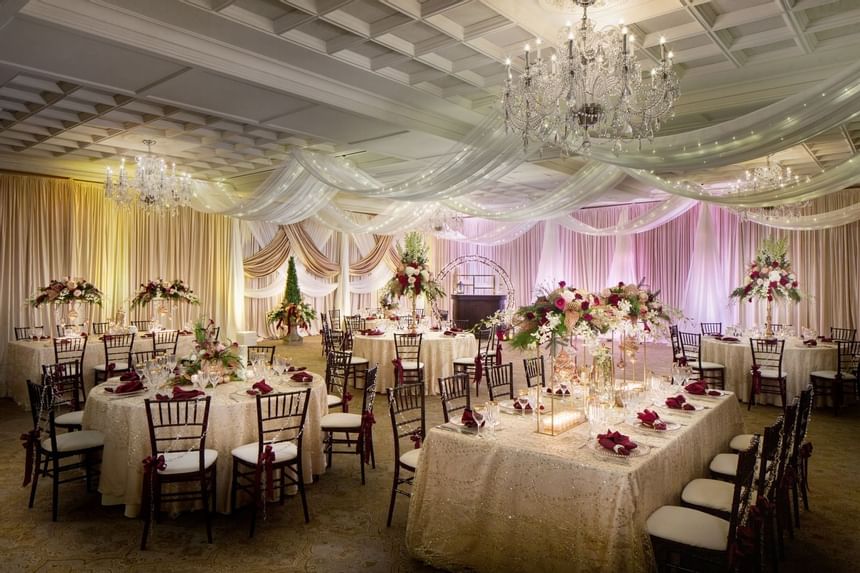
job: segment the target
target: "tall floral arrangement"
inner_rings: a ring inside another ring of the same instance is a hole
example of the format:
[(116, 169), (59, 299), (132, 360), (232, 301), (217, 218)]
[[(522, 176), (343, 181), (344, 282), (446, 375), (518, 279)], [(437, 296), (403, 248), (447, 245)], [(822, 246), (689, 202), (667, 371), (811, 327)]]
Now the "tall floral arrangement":
[(673, 311), (665, 307), (659, 299), (659, 291), (652, 292), (644, 288), (643, 284), (633, 285), (619, 284), (596, 293), (570, 287), (563, 281), (554, 289), (540, 291), (534, 303), (519, 308), (514, 315), (514, 325), (517, 331), (511, 341), (515, 348), (527, 348), (548, 343), (554, 339), (562, 339), (574, 336), (593, 338), (613, 330), (620, 330), (626, 333), (645, 332), (655, 335), (667, 333)]
[(187, 285), (181, 279), (168, 280), (157, 278), (140, 284), (138, 290), (130, 304), (130, 308), (141, 307), (146, 305), (155, 300), (162, 300), (184, 302), (191, 304), (199, 304), (199, 299)]
[(428, 302), (446, 295), (439, 284), (433, 279), (429, 269), (429, 249), (419, 232), (410, 232), (405, 236), (403, 245), (398, 244), (397, 251), (400, 260), (400, 264), (393, 278), (388, 282), (385, 290), (395, 298), (405, 295), (413, 299), (423, 294)]
[(276, 324), (276, 328), (286, 325), (290, 334), (294, 327), (309, 329), (310, 322), (316, 318), (316, 311), (307, 303), (303, 302), (299, 286), (294, 256), (290, 256), (288, 264), (287, 280), (283, 299), (278, 307), (267, 313), (267, 321), (271, 324)]
[(98, 305), (102, 305), (102, 292), (86, 279), (67, 276), (60, 279), (51, 279), (48, 285), (40, 288), (27, 302), (37, 308), (44, 304), (53, 304), (57, 305), (75, 302), (84, 302)]
[(787, 256), (788, 247), (787, 238), (764, 240), (755, 258), (749, 265), (743, 286), (738, 287), (731, 292), (730, 298), (747, 299), (750, 303), (754, 299), (763, 299), (771, 302), (777, 299), (788, 299), (796, 302), (802, 299), (802, 293), (798, 288), (798, 281)]

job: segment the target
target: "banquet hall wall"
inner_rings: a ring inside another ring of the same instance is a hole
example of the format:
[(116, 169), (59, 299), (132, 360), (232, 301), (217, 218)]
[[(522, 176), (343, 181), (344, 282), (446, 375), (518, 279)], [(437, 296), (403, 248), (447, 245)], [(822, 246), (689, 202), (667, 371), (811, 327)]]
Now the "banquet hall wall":
[[(713, 269), (714, 292), (722, 298), (720, 319), (726, 324), (754, 325), (764, 323), (764, 303), (729, 302), (728, 293), (743, 282), (745, 268), (754, 257), (763, 240), (769, 237), (788, 237), (789, 256), (806, 297), (796, 305), (774, 305), (774, 321), (826, 332), (831, 326), (856, 328), (860, 320), (860, 222), (817, 231), (783, 231), (744, 221), (732, 210), (712, 206), (713, 241), (720, 268)], [(459, 256), (478, 254), (498, 263), (510, 274), (519, 305), (533, 300), (536, 285), (554, 286), (561, 279), (569, 285), (590, 290), (599, 290), (605, 287), (614, 256), (616, 238), (612, 236), (588, 236), (562, 228), (558, 229), (556, 246), (549, 251), (557, 256), (555, 261), (541, 260), (545, 221), (510, 243), (493, 246), (439, 239), (434, 242), (434, 269)], [(692, 321), (698, 321), (697, 313), (686, 300), (686, 289), (701, 205), (656, 229), (633, 235), (633, 253), (636, 276), (660, 292), (665, 303), (681, 310)], [(575, 213), (577, 218), (593, 226), (603, 228), (615, 225), (626, 208), (631, 219), (652, 208), (653, 204), (588, 208)], [(848, 190), (817, 200), (806, 212), (822, 212), (847, 206), (858, 201), (858, 190)], [(491, 228), (485, 221), (466, 220), (465, 234), (480, 234), (481, 230)], [(460, 269), (460, 273), (487, 273), (483, 265), (472, 263)], [(450, 276), (445, 285), (447, 292), (455, 292)]]
[[(103, 308), (84, 309), (86, 318), (93, 321), (108, 321), (119, 307), (128, 308), (131, 296), (139, 283), (158, 277), (167, 279), (180, 278), (186, 281), (200, 298), (201, 306), (176, 305), (172, 314), (178, 327), (201, 314), (212, 318), (230, 335), (245, 319), (235, 314), (244, 310), (233, 300), (241, 290), (241, 258), (237, 262), (233, 254), (233, 241), (238, 237), (239, 221), (182, 208), (174, 217), (151, 216), (136, 210), (122, 210), (104, 198), (103, 185), (55, 178), (0, 174), (0, 325), (0, 367), (5, 366), (6, 342), (13, 337), (13, 326), (44, 325), (52, 329), (56, 321), (50, 306), (32, 309), (24, 301), (50, 279), (69, 275), (84, 277), (104, 292)], [(153, 309), (131, 311), (131, 319), (147, 319)]]

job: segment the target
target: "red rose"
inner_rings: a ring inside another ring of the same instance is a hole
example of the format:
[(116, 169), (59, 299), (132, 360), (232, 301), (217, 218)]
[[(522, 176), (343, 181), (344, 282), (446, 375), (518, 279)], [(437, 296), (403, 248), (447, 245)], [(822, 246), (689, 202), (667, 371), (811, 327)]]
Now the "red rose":
[(587, 313), (582, 316), (582, 319), (588, 322), (592, 321), (593, 318), (591, 314)]
[(623, 288), (625, 284), (623, 281), (619, 281), (618, 286), (619, 288)]
[(774, 268), (778, 268), (779, 266), (779, 261), (774, 261), (773, 260), (772, 265)]
[(793, 288), (797, 288), (798, 284), (797, 281), (794, 281), (792, 284), (792, 286)]
[(589, 307), (589, 305), (588, 301), (583, 301), (581, 304), (581, 309), (582, 311), (586, 311)]
[(772, 301), (773, 300), (773, 296), (770, 294), (768, 294), (767, 299), (768, 301)]
[(535, 318), (535, 314), (531, 312), (528, 312), (526, 315), (526, 319), (529, 320), (534, 320)]
[(789, 282), (786, 276), (782, 276), (779, 281), (781, 285), (785, 285)]
[(575, 300), (582, 300), (582, 298), (581, 294), (577, 293), (575, 295)]
[(609, 295), (608, 302), (609, 305), (617, 307), (620, 301), (620, 297), (616, 294), (612, 293), (614, 294)]
[(771, 281), (769, 284), (769, 288), (771, 288), (772, 289), (777, 287), (778, 283), (775, 281)]
[(600, 305), (600, 301), (599, 297), (594, 296), (594, 303), (599, 306)]
[(566, 282), (564, 281), (560, 281), (558, 284), (560, 288), (564, 288), (566, 286)]

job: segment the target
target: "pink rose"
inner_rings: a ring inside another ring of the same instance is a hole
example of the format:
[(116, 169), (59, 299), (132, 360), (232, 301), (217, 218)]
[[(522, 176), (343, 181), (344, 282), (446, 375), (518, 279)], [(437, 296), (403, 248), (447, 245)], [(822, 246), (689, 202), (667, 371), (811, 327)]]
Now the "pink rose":
[(557, 309), (562, 310), (564, 310), (566, 303), (563, 297), (559, 297), (554, 301), (554, 305)]

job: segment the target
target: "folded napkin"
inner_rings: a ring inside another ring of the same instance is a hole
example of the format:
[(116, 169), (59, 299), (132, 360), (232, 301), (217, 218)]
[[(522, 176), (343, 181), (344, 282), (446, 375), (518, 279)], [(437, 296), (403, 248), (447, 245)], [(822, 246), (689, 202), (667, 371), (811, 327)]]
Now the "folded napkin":
[(461, 419), (461, 423), (467, 427), (476, 428), (484, 425), (485, 421), (483, 419), (479, 425), (475, 419), (472, 410), (466, 407), (463, 412)]
[(129, 372), (124, 373), (119, 377), (121, 381), (125, 382), (126, 381), (136, 381), (140, 379), (138, 374), (137, 373), (133, 371), (129, 371)]
[(817, 344), (816, 340), (811, 339), (809, 340), (805, 340), (804, 339), (803, 344), (808, 347), (813, 347), (817, 346)]
[(707, 383), (703, 381), (698, 381), (696, 382), (689, 383), (685, 386), (685, 390), (691, 394), (700, 395), (718, 396), (722, 395), (720, 391), (708, 389)]
[(724, 342), (738, 342), (739, 340), (738, 338), (729, 336), (725, 336), (720, 339)]
[(127, 393), (138, 391), (144, 389), (143, 383), (139, 380), (132, 380), (123, 383), (113, 388), (107, 387), (105, 389), (106, 391), (118, 394)]
[(454, 333), (459, 333), (464, 331), (463, 329), (455, 326), (453, 326), (447, 330)]
[(695, 407), (691, 404), (687, 403), (684, 397), (679, 394), (679, 395), (672, 397), (667, 398), (665, 402), (667, 407), (674, 409), (691, 410), (695, 410)]
[(818, 339), (819, 340), (822, 342), (833, 342), (833, 339), (830, 337), (819, 336)]
[(252, 389), (247, 390), (247, 394), (255, 395), (259, 393), (264, 395), (269, 393), (273, 391), (273, 387), (272, 387), (266, 383), (265, 379), (264, 379), (252, 385)]
[(377, 336), (382, 335), (385, 333), (384, 332), (377, 328), (373, 328), (375, 329), (366, 329), (359, 332), (363, 335), (370, 336)]
[[(186, 390), (178, 386), (174, 386), (172, 390), (172, 399), (177, 400), (186, 400), (195, 398), (206, 394), (203, 391), (198, 389)], [(158, 393), (155, 398), (158, 400), (166, 400), (171, 398)]]
[(313, 381), (313, 376), (306, 372), (297, 372), (290, 377), (293, 381), (306, 383)]
[(631, 451), (637, 448), (637, 444), (631, 441), (628, 436), (622, 434), (616, 431), (607, 430), (606, 434), (598, 434), (598, 441), (603, 447), (621, 455), (629, 456)]
[(458, 332), (458, 331), (451, 330), (447, 330), (442, 334), (445, 336), (457, 336)]
[(289, 367), (286, 372), (301, 372), (306, 370), (306, 367), (301, 367), (289, 366)]
[(657, 430), (666, 430), (667, 426), (665, 422), (661, 420), (658, 414), (654, 411), (646, 409), (642, 412), (637, 413), (637, 417), (644, 426)]
[(720, 334), (716, 334), (711, 336), (713, 337), (713, 338), (718, 340), (722, 340), (724, 337)]
[(533, 409), (530, 402), (525, 405), (525, 407), (522, 406), (518, 400), (515, 400), (513, 405), (514, 409), (519, 410), (524, 410), (528, 411), (533, 410)]
[(437, 332), (442, 330), (441, 327), (437, 326), (433, 326), (429, 329), (432, 331)]

